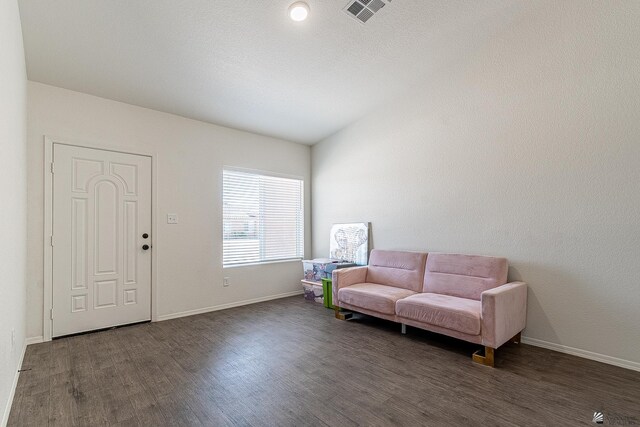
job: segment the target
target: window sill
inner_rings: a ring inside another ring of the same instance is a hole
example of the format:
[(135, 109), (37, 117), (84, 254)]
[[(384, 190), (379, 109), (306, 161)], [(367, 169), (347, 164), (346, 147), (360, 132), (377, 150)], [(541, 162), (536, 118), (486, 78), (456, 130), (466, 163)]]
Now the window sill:
[(303, 258), (296, 258), (292, 259), (280, 260), (270, 261), (266, 261), (251, 263), (232, 265), (227, 266), (223, 266), (223, 270), (226, 269), (232, 269), (244, 267), (251, 267), (267, 265), (276, 264), (290, 263), (294, 262), (299, 263), (301, 262)]

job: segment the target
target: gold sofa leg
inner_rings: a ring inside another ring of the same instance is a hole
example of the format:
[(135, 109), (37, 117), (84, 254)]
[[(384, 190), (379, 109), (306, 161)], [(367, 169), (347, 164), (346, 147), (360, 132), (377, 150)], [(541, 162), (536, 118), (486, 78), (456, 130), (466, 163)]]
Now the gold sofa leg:
[(485, 347), (484, 356), (480, 355), (480, 350), (476, 351), (472, 356), (473, 362), (487, 366), (494, 367), (494, 349), (490, 347)]
[(340, 307), (334, 305), (335, 318), (341, 320), (347, 320), (351, 318), (352, 317), (352, 313), (351, 312), (347, 312), (341, 311)]

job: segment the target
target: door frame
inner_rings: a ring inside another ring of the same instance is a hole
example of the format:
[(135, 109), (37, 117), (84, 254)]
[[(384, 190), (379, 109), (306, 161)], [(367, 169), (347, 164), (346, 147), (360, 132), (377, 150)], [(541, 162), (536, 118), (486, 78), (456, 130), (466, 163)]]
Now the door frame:
[[(51, 168), (54, 144), (101, 150), (150, 157), (151, 161), (151, 244), (157, 246), (157, 223), (156, 219), (157, 205), (157, 153), (151, 153), (129, 148), (110, 145), (95, 144), (82, 141), (74, 141), (68, 138), (58, 138), (44, 135), (44, 161), (43, 165), (44, 177), (44, 222), (43, 245), (44, 255), (43, 269), (44, 273), (43, 282), (44, 293), (43, 306), (43, 341), (52, 341), (52, 322), (51, 315), (53, 307), (53, 248), (51, 244), (51, 239), (53, 227), (53, 174)], [(151, 250), (151, 322), (157, 321), (157, 285), (156, 281), (157, 251)]]

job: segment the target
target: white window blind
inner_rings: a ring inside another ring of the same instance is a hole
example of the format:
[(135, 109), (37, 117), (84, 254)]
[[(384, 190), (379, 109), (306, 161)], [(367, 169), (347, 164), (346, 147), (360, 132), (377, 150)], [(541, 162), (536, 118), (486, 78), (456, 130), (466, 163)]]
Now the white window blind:
[(286, 178), (229, 169), (223, 169), (223, 266), (231, 266), (244, 264), (303, 258), (304, 244), (303, 180)]

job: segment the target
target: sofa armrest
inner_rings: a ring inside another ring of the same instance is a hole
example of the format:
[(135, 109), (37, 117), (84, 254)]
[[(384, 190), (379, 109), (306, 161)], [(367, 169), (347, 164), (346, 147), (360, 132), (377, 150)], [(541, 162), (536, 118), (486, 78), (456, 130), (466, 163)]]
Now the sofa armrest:
[(482, 314), (482, 340), (483, 345), (496, 349), (509, 340), (524, 329), (526, 324), (527, 296), (527, 285), (523, 282), (513, 282), (482, 292), (481, 296)]
[(359, 283), (364, 283), (366, 280), (368, 266), (360, 266), (358, 267), (352, 267), (341, 269), (335, 269), (332, 273), (332, 285), (333, 301), (334, 305), (339, 305), (338, 293), (339, 289)]

